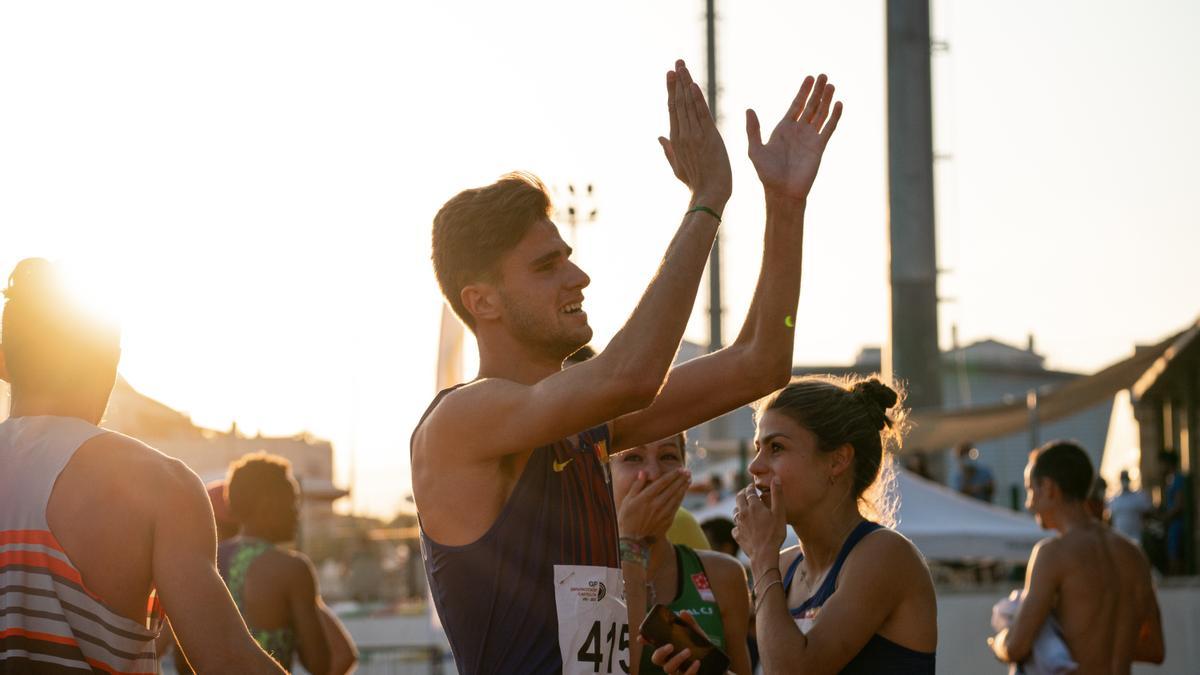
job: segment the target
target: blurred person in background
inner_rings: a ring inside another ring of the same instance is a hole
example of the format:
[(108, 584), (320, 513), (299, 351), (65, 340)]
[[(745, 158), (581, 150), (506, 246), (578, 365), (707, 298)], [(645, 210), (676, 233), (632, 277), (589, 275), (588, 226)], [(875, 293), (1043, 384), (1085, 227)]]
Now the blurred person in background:
[(287, 459), (265, 453), (252, 453), (231, 464), (225, 484), (224, 496), (233, 515), (241, 524), (240, 534), (220, 543), (218, 550), (219, 569), (255, 640), (286, 669), (291, 670), (294, 655), (298, 654), (306, 670), (315, 675), (344, 675), (358, 659), (353, 644), (341, 623), (320, 598), (315, 568), (302, 552), (284, 549), (281, 545), (294, 540), (299, 516), (300, 491)]
[[(622, 541), (629, 541), (644, 555), (647, 608), (660, 603), (675, 612), (689, 611), (708, 638), (731, 657), (730, 669), (739, 675), (749, 675), (751, 667), (746, 638), (749, 624), (750, 601), (745, 572), (740, 562), (728, 555), (672, 542), (667, 535), (667, 526), (672, 520), (670, 512), (677, 512), (687, 486), (678, 470), (686, 464), (686, 442), (682, 433), (672, 437), (627, 450), (614, 458), (611, 464), (614, 496), (617, 505), (619, 530)], [(633, 644), (630, 657), (640, 664), (640, 675), (651, 675), (663, 671), (650, 661), (650, 653)], [(655, 518), (655, 513), (663, 513), (663, 517)]]
[(68, 293), (56, 268), (43, 259), (26, 259), (17, 264), (6, 287), (0, 341), (0, 376), (11, 384), (11, 415), (0, 427), (0, 547), (0, 587), (4, 588), (0, 627), (0, 673), (156, 672), (156, 640), (162, 628), (160, 606), (173, 617), (180, 641), (201, 673), (279, 673), (279, 667), (252, 640), (217, 572), (214, 556), (216, 541), (213, 514), (200, 479), (185, 465), (132, 438), (98, 427), (116, 379), (121, 337), (116, 324), (90, 313)]
[(1108, 501), (1107, 508), (1109, 521), (1114, 530), (1122, 534), (1138, 545), (1142, 545), (1143, 526), (1146, 517), (1153, 512), (1153, 505), (1147, 494), (1140, 490), (1133, 490), (1131, 486), (1131, 478), (1128, 470), (1122, 470), (1120, 474), (1120, 491)]
[(971, 441), (965, 441), (956, 447), (956, 460), (957, 470), (953, 478), (952, 487), (960, 493), (973, 498), (990, 503), (993, 498), (995, 486), (992, 471), (979, 460), (979, 451)]
[(723, 479), (717, 474), (713, 474), (710, 478), (708, 491), (706, 495), (706, 505), (711, 506), (716, 505), (726, 497), (726, 492)]
[[(890, 528), (896, 506), (891, 446), (900, 440), (904, 416), (897, 393), (877, 379), (810, 376), (797, 379), (764, 401), (757, 414), (756, 456), (749, 469), (755, 483), (738, 494), (735, 536), (750, 559), (754, 582), (757, 643), (764, 674), (815, 673), (933, 675), (937, 640), (937, 609), (933, 584), (924, 559), (910, 541)], [(686, 649), (677, 654), (673, 645), (658, 648), (652, 658), (668, 672), (696, 672)], [(780, 552), (788, 525), (793, 528), (801, 544)]]
[(903, 462), (905, 470), (915, 475), (928, 480), (934, 480), (930, 469), (926, 452), (920, 449), (915, 449), (905, 453), (903, 457)]
[[(330, 675), (340, 675), (349, 672), (358, 659), (357, 651), (345, 628), (330, 608), (323, 603), (320, 607), (322, 628), (329, 645), (331, 656)], [(206, 486), (207, 491), (213, 510), (218, 537), (218, 546), (223, 542), (238, 535), (241, 525), (232, 512), (226, 497), (226, 479), (211, 480)], [(166, 640), (171, 646), (167, 652), (172, 658), (173, 665), (178, 675), (188, 675), (194, 671), (184, 655), (173, 633), (168, 635)]]
[(214, 517), (217, 530), (217, 538), (218, 544), (237, 535), (241, 529), (241, 525), (230, 508), (225, 494), (226, 488), (226, 482), (223, 478), (206, 483), (206, 487), (210, 502), (213, 508)]
[(715, 517), (702, 522), (701, 527), (709, 543), (709, 547), (713, 550), (737, 558), (740, 549), (732, 533), (735, 524), (727, 518), (721, 517)]
[(1081, 673), (1129, 673), (1134, 660), (1161, 663), (1164, 657), (1161, 618), (1147, 559), (1139, 547), (1096, 520), (1085, 505), (1093, 480), (1093, 467), (1085, 451), (1071, 441), (1053, 441), (1032, 452), (1026, 468), (1027, 509), (1033, 513), (1040, 526), (1057, 534), (1039, 542), (1031, 553), (1024, 589), (1013, 622), (988, 641), (998, 659), (1018, 665), (1029, 658), (1046, 621), (1056, 621), (1061, 637)]
[(1171, 575), (1181, 575), (1186, 573), (1186, 553), (1188, 509), (1190, 503), (1187, 477), (1180, 471), (1178, 454), (1172, 452), (1164, 452), (1159, 457), (1164, 470), (1163, 495), (1160, 518), (1164, 524), (1167, 562), (1167, 573)]
[(1108, 488), (1107, 481), (1102, 477), (1096, 476), (1089, 491), (1085, 504), (1088, 513), (1098, 520), (1105, 521), (1106, 496)]

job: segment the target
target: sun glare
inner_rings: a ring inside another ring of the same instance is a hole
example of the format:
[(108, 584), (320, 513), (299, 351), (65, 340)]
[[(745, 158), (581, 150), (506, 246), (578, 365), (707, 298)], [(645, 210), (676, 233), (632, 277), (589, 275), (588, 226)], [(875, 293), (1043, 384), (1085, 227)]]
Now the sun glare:
[(117, 285), (113, 283), (110, 271), (93, 268), (77, 262), (69, 261), (55, 261), (55, 268), (60, 282), (69, 302), (73, 303), (86, 314), (95, 319), (106, 324), (120, 326), (124, 310), (123, 296)]

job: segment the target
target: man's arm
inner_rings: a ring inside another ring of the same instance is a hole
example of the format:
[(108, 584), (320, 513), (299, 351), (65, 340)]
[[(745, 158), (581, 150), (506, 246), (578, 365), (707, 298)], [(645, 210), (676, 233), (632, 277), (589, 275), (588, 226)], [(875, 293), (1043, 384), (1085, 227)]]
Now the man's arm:
[(1143, 552), (1137, 547), (1136, 552), (1141, 560), (1144, 571), (1143, 578), (1143, 583), (1145, 587), (1145, 600), (1143, 604), (1137, 639), (1135, 644), (1133, 657), (1134, 661), (1161, 664), (1165, 658), (1165, 645), (1162, 629), (1160, 608), (1157, 601), (1157, 596), (1150, 570), (1150, 565)]
[(155, 492), (154, 526), (153, 567), (154, 580), (166, 614), (171, 617), (172, 626), (191, 666), (199, 673), (283, 673), (282, 669), (252, 639), (215, 565), (216, 536), (213, 512), (203, 485), (195, 474), (178, 460), (165, 460), (166, 469), (160, 479), (145, 486)]
[[(599, 357), (555, 374), (531, 386), (499, 379), (486, 379), (467, 385), (448, 395), (420, 427), (414, 438), (414, 462), (420, 462), (425, 449), (436, 447), (439, 454), (453, 453), (464, 460), (496, 458), (536, 447), (649, 405), (658, 393), (675, 354), (690, 314), (719, 221), (706, 212), (687, 212), (655, 276), (630, 318)], [(721, 213), (732, 189), (725, 147), (699, 90), (680, 61), (668, 76), (668, 97), (671, 116), (671, 149), (675, 170), (692, 190), (691, 206), (702, 206)]]
[(1059, 583), (1056, 560), (1053, 550), (1045, 550), (1053, 544), (1045, 539), (1034, 547), (1029, 561), (1023, 599), (1011, 626), (999, 632), (990, 642), (997, 658), (1004, 662), (1019, 663), (1025, 660), (1031, 652), (1036, 637), (1051, 612)]
[(755, 293), (741, 331), (729, 347), (673, 368), (662, 391), (649, 407), (613, 421), (613, 450), (621, 450), (663, 438), (752, 402), (786, 385), (790, 378), (801, 276), (804, 220), (807, 199), (827, 143), (841, 115), (841, 103), (831, 107), (834, 89), (822, 76), (815, 81), (807, 77), (790, 108), (765, 144), (761, 143), (758, 119), (751, 110), (747, 115), (749, 153), (765, 189), (766, 223), (763, 256)]

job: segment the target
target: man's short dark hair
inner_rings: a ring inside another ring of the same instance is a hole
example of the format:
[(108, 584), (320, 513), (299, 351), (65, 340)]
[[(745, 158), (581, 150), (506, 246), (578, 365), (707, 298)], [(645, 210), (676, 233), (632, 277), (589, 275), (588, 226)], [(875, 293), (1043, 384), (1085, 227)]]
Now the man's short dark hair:
[(1093, 483), (1094, 470), (1090, 459), (1084, 450), (1074, 441), (1058, 440), (1047, 443), (1034, 451), (1031, 477), (1036, 480), (1044, 478), (1052, 481), (1059, 487), (1067, 499), (1073, 501), (1081, 501), (1086, 500)]
[(432, 234), (432, 257), (435, 274), (447, 302), (462, 321), (474, 331), (475, 320), (461, 300), (461, 290), (472, 283), (496, 280), (499, 260), (518, 244), (535, 222), (548, 217), (551, 211), (551, 201), (544, 185), (535, 175), (513, 171), (490, 185), (464, 190), (445, 203), (434, 218)]
[(1179, 457), (1177, 453), (1169, 451), (1165, 451), (1159, 454), (1159, 461), (1167, 468), (1177, 468), (1180, 466)]
[(70, 296), (56, 266), (39, 257), (21, 260), (15, 267), (3, 292), (5, 300), (0, 327), (5, 358), (10, 380), (14, 388), (24, 393), (60, 395), (81, 390), (103, 392), (106, 397), (113, 384), (120, 354), (120, 330), (114, 323), (89, 311)]
[(229, 505), (235, 516), (243, 521), (253, 516), (259, 500), (265, 495), (286, 485), (291, 488), (293, 479), (290, 462), (282, 457), (264, 452), (259, 452), (246, 455), (230, 465), (226, 487), (226, 494)]

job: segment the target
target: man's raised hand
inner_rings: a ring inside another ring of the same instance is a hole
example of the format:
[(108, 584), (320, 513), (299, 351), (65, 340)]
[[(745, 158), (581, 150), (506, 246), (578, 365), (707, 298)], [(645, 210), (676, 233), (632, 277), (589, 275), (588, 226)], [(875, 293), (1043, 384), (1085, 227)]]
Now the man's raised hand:
[(719, 211), (731, 194), (732, 182), (729, 158), (722, 138), (713, 119), (700, 88), (693, 80), (683, 61), (679, 60), (666, 77), (670, 123), (670, 138), (659, 137), (659, 141), (676, 177), (691, 189), (694, 201)]
[(805, 202), (816, 176), (824, 150), (836, 128), (842, 112), (842, 102), (833, 103), (834, 86), (828, 83), (826, 76), (822, 74), (815, 79), (807, 76), (788, 110), (772, 132), (766, 144), (762, 143), (760, 125), (756, 113), (751, 109), (746, 110), (746, 122), (749, 145), (748, 154), (769, 197), (780, 197)]

